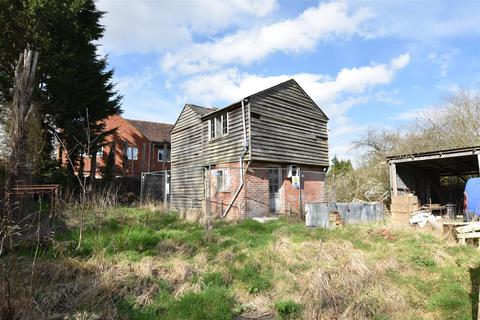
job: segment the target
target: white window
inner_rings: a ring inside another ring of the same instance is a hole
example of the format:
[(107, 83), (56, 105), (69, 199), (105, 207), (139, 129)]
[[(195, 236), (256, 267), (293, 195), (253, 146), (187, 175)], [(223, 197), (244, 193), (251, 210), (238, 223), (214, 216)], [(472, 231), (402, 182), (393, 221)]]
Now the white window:
[(218, 192), (228, 192), (229, 190), (229, 182), (230, 178), (229, 175), (229, 171), (226, 169), (222, 169), (220, 170), (216, 170), (215, 175), (216, 173), (217, 191)]
[(223, 135), (227, 135), (228, 133), (228, 113), (226, 113), (221, 116), (222, 129), (222, 133)]
[(216, 129), (215, 131), (216, 126), (216, 122), (215, 119), (211, 119), (210, 121), (209, 119), (209, 140), (214, 139), (215, 139), (216, 135)]
[(97, 151), (96, 156), (97, 157), (101, 157), (99, 158), (103, 157), (103, 155), (104, 151), (103, 146)]
[(219, 115), (209, 120), (208, 127), (208, 136), (209, 140), (210, 140), (224, 136), (228, 134), (229, 130), (229, 116), (228, 112), (223, 114)]
[(130, 160), (138, 160), (138, 148), (136, 147), (128, 147), (127, 150), (127, 159)]

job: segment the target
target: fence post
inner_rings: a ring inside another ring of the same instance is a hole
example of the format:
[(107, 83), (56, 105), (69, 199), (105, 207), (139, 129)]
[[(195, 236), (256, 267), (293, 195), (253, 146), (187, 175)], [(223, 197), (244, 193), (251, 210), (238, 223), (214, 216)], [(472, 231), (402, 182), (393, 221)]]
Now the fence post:
[(143, 202), (144, 186), (144, 182), (145, 174), (143, 171), (141, 174), (141, 182), (140, 199), (140, 203), (142, 206)]
[(166, 169), (164, 171), (164, 187), (163, 198), (164, 206), (167, 205), (168, 200), (167, 196), (168, 178), (168, 173)]
[(302, 218), (302, 175), (301, 170), (299, 165), (298, 169), (299, 181), (299, 217)]

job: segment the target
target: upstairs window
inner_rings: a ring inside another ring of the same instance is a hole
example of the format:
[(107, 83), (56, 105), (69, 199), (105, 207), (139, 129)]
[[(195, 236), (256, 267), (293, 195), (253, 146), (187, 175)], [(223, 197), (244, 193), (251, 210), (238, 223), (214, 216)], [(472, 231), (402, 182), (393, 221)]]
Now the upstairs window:
[(229, 115), (226, 111), (225, 113), (218, 115), (215, 117), (209, 120), (209, 125), (208, 123), (209, 129), (208, 136), (209, 140), (210, 140), (224, 136), (228, 135), (229, 131)]
[(209, 140), (217, 138), (216, 137), (216, 122), (214, 117), (213, 119), (209, 120)]
[(127, 159), (130, 160), (138, 160), (138, 148), (136, 147), (128, 147), (127, 150)]
[(166, 157), (165, 150), (163, 149), (159, 149), (158, 152), (158, 162), (164, 162), (166, 161)]
[(168, 149), (166, 150), (165, 148), (161, 148), (159, 149), (158, 150), (158, 162), (170, 162), (170, 152), (169, 154)]
[(221, 115), (222, 130), (222, 134), (225, 135), (229, 134), (228, 133), (228, 113)]

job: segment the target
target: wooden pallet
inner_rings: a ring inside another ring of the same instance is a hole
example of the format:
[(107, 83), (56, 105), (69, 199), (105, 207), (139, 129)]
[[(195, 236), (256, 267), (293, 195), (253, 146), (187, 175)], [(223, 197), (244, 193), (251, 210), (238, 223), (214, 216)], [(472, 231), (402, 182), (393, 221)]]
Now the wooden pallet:
[(458, 240), (460, 245), (465, 245), (467, 239), (478, 239), (478, 244), (480, 248), (480, 222), (471, 222), (467, 224), (467, 225), (455, 228), (456, 233), (456, 237)]

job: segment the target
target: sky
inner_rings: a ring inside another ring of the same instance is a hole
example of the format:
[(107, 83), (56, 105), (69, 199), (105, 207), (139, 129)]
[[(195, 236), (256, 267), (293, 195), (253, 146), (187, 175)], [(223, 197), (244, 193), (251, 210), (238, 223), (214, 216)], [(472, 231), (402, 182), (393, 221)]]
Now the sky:
[(108, 55), (110, 67), (114, 68), (116, 88), (123, 97), (122, 107), (125, 118), (174, 123), (184, 105), (190, 103), (210, 107), (222, 107), (249, 95), (292, 78), (296, 80), (329, 117), (329, 154), (345, 159), (358, 156), (352, 144), (369, 128), (389, 129), (400, 128), (426, 112), (435, 112), (445, 97), (459, 90), (477, 90), (480, 86), (480, 0), (432, 1), (398, 1), (376, 0), (367, 1), (247, 0), (164, 1), (150, 0), (99, 0), (96, 5), (105, 13), (102, 23), (107, 28), (99, 46), (100, 55)]

